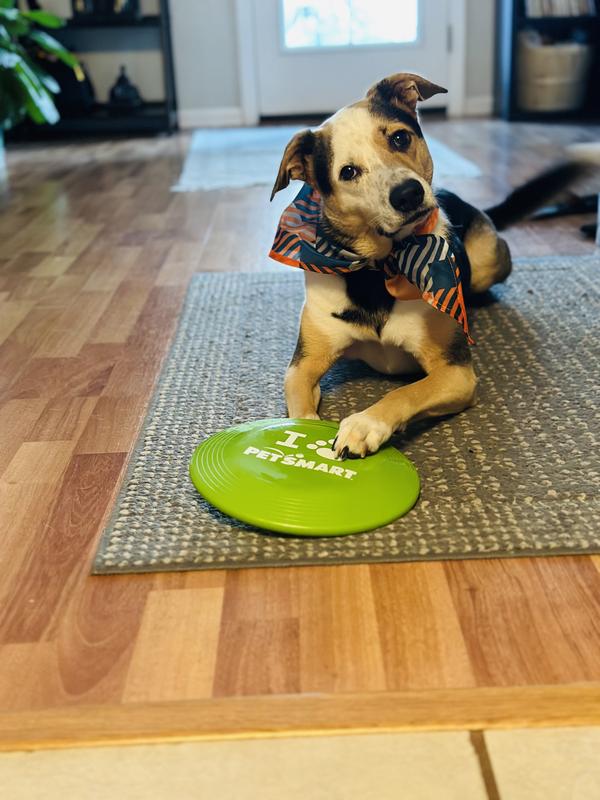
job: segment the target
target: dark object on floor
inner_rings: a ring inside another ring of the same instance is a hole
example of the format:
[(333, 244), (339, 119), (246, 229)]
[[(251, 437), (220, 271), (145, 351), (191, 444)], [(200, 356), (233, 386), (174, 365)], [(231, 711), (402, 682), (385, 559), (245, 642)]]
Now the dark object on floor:
[(598, 225), (597, 223), (588, 223), (590, 224), (585, 224), (580, 227), (580, 231), (587, 237), (595, 240), (597, 235)]
[[(493, 290), (498, 302), (469, 312), (476, 341), (473, 357), (479, 378), (479, 403), (468, 411), (442, 420), (418, 423), (393, 441), (418, 468), (422, 482), (421, 498), (409, 515), (377, 531), (338, 538), (311, 539), (266, 535), (218, 513), (199, 497), (188, 476), (188, 463), (195, 448), (207, 435), (248, 420), (284, 416), (283, 375), (295, 344), (303, 290), (302, 276), (292, 271), (196, 275), (192, 280), (177, 335), (165, 365), (118, 500), (95, 563), (97, 573), (517, 556), (600, 552), (600, 428), (597, 423), (600, 320), (597, 315), (599, 258), (578, 256), (517, 261), (509, 282)], [(336, 420), (370, 405), (403, 381), (378, 375), (359, 362), (342, 362), (322, 380), (322, 418)], [(257, 324), (276, 335), (257, 335)]]
[(590, 194), (584, 196), (572, 195), (569, 200), (542, 208), (531, 217), (532, 220), (546, 219), (574, 214), (583, 214), (596, 212), (598, 205), (598, 194)]
[(126, 72), (126, 68), (122, 64), (117, 80), (110, 90), (110, 107), (112, 112), (119, 113), (130, 111), (141, 107), (143, 103), (139, 90), (130, 80)]

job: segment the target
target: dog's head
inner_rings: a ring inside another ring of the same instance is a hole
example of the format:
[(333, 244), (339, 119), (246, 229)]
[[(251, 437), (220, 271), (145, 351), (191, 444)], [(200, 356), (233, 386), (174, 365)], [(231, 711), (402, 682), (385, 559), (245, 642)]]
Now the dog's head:
[(292, 180), (302, 180), (317, 188), (323, 198), (323, 220), (336, 238), (347, 247), (363, 257), (382, 258), (389, 252), (393, 240), (407, 237), (436, 205), (431, 185), (433, 165), (417, 116), (417, 102), (447, 90), (419, 76), (407, 73), (397, 73), (375, 84), (363, 100), (342, 109), (327, 120), (316, 130), (301, 131), (293, 137), (285, 150), (271, 197)]

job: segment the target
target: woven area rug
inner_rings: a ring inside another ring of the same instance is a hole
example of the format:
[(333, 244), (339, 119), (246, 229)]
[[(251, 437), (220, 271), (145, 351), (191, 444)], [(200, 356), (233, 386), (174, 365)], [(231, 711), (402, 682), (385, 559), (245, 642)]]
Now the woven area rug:
[[(196, 191), (257, 185), (273, 185), (284, 150), (291, 137), (302, 128), (297, 126), (264, 126), (260, 127), (217, 129), (205, 129), (194, 131), (181, 176), (172, 191)], [(436, 139), (428, 136), (427, 141), (435, 166), (435, 181), (449, 177), (472, 178), (481, 174), (477, 166)]]
[[(415, 425), (395, 442), (416, 464), (422, 479), (421, 500), (405, 517), (377, 531), (343, 537), (310, 539), (263, 534), (220, 514), (201, 499), (188, 478), (188, 464), (195, 446), (209, 435), (228, 426), (257, 418), (285, 416), (281, 379), (293, 348), (303, 293), (302, 275), (293, 270), (258, 274), (204, 274), (193, 277), (177, 334), (109, 525), (103, 535), (94, 568), (97, 573), (508, 556), (600, 552), (600, 351), (600, 258), (559, 258), (518, 262), (508, 284), (494, 289), (495, 302), (471, 311), (475, 363), (480, 379), (480, 404), (457, 416)], [(322, 417), (335, 420), (365, 407), (402, 382), (381, 377), (356, 361), (338, 364), (323, 380)]]

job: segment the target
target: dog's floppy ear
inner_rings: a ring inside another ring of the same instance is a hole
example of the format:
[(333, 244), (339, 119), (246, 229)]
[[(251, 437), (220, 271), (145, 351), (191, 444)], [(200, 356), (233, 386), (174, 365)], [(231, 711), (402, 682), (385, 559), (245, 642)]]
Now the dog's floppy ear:
[(271, 195), (271, 201), (277, 192), (287, 187), (291, 180), (310, 181), (311, 159), (314, 148), (315, 134), (309, 130), (304, 130), (294, 135), (285, 150), (283, 156)]
[(397, 73), (378, 82), (367, 92), (367, 98), (371, 99), (378, 96), (385, 102), (400, 104), (415, 112), (418, 101), (425, 100), (439, 93), (447, 93), (447, 89), (433, 83), (419, 75), (408, 73)]

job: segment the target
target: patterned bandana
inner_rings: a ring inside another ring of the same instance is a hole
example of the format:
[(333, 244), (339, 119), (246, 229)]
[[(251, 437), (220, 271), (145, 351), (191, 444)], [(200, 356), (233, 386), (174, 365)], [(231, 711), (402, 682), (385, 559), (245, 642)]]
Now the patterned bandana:
[(390, 294), (396, 295), (391, 286), (402, 275), (418, 288), (424, 301), (440, 311), (448, 314), (460, 324), (470, 344), (474, 344), (469, 332), (459, 267), (447, 239), (432, 233), (414, 234), (400, 242), (394, 242), (392, 250), (385, 259), (374, 262), (338, 246), (329, 240), (320, 228), (321, 211), (322, 205), (319, 192), (305, 184), (292, 203), (282, 214), (273, 245), (269, 256), (284, 264), (323, 274), (341, 274), (365, 268), (374, 269), (383, 269), (388, 277)]

